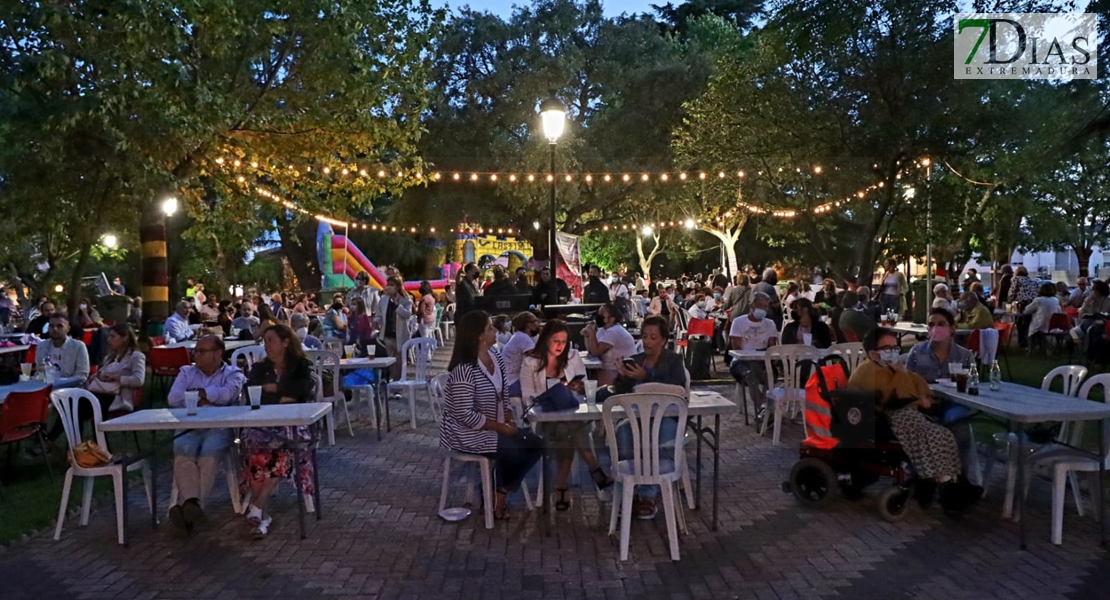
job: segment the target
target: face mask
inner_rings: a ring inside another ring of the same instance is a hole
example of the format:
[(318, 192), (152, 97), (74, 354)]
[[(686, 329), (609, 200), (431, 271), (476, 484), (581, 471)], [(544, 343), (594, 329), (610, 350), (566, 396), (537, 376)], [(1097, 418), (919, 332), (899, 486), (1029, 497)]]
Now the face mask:
[(714, 292), (713, 297), (715, 300), (719, 300), (721, 298), (721, 294), (719, 293), (715, 293)]
[(297, 337), (303, 340), (307, 337), (308, 333), (307, 327), (303, 327), (297, 329), (295, 333)]
[(764, 319), (767, 315), (766, 310), (762, 309), (752, 309), (752, 316), (756, 319), (754, 320), (760, 321)]
[(891, 365), (899, 362), (900, 351), (896, 349), (890, 349), (888, 350), (883, 350), (879, 352), (880, 360), (883, 364)]
[(87, 304), (81, 303), (83, 304), (79, 304), (79, 309), (82, 310), (86, 310), (87, 308)]
[(606, 320), (604, 316), (600, 314), (596, 314), (594, 318), (595, 323), (598, 328), (604, 328)]
[(934, 327), (929, 329), (929, 336), (932, 341), (937, 342), (942, 342), (946, 341), (950, 338), (951, 332), (949, 328), (945, 326), (940, 327)]

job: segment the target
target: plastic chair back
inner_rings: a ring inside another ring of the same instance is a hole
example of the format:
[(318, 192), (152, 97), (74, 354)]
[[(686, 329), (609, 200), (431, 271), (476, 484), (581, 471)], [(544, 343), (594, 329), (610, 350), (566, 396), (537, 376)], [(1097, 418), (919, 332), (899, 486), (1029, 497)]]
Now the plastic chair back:
[(1008, 323), (996, 322), (994, 324), (994, 328), (998, 333), (999, 338), (998, 342), (999, 342), (998, 346), (1000, 351), (1007, 349), (1010, 343), (1010, 342), (1014, 327), (1014, 323)]
[(1080, 365), (1066, 365), (1055, 368), (1045, 375), (1042, 381), (1041, 390), (1045, 391), (1049, 391), (1055, 379), (1059, 378), (1063, 379), (1062, 394), (1075, 397), (1086, 397), (1079, 395), (1080, 391), (1080, 384), (1088, 373), (1088, 369)]
[(974, 354), (980, 354), (981, 341), (980, 330), (973, 330), (969, 336), (966, 343), (966, 348)]
[(111, 453), (107, 445), (104, 433), (98, 428), (103, 419), (100, 403), (92, 393), (79, 388), (69, 388), (53, 391), (50, 396), (51, 401), (63, 425), (69, 449), (79, 445), (83, 441), (78, 409), (81, 403), (87, 402), (91, 405), (93, 430), (96, 444), (106, 452)]
[(443, 424), (444, 405), (447, 381), (449, 374), (443, 373), (433, 378), (429, 385), (429, 392), (430, 404), (434, 419), (437, 424)]
[(9, 393), (4, 401), (0, 406), (0, 443), (7, 443), (29, 438), (45, 427), (48, 415), (48, 408), (50, 401), (51, 385), (41, 390), (26, 392), (14, 391)]
[(999, 346), (999, 330), (993, 329), (982, 329), (974, 331), (979, 337), (979, 355), (980, 361), (985, 365), (991, 365), (996, 359)]
[(774, 372), (773, 367), (775, 362), (780, 362), (783, 366), (783, 389), (788, 399), (804, 399), (804, 388), (805, 382), (801, 381), (802, 370), (799, 363), (806, 360), (815, 362), (820, 358), (816, 348), (800, 344), (791, 344), (789, 345), (776, 345), (769, 348), (765, 354), (765, 368), (770, 378)]
[(701, 336), (712, 339), (714, 333), (715, 321), (712, 319), (706, 319), (690, 318), (687, 330), (687, 338), (691, 339), (695, 336)]
[[(606, 399), (602, 408), (602, 416), (611, 455), (619, 456), (613, 411), (614, 407), (621, 406), (624, 412), (623, 417), (630, 425), (633, 443), (632, 476), (639, 479), (660, 479), (666, 476), (676, 476), (683, 450), (684, 430), (688, 415), (688, 409), (683, 397), (671, 394), (632, 393), (615, 395)], [(676, 417), (679, 425), (672, 446), (666, 449), (666, 456), (661, 456), (661, 446), (671, 445), (671, 440), (660, 440), (663, 417)], [(674, 468), (664, 473), (662, 464), (664, 460), (669, 462)]]
[[(1078, 393), (1078, 397), (1084, 399), (1091, 399), (1092, 392), (1095, 387), (1101, 386), (1103, 399), (1105, 403), (1110, 404), (1110, 373), (1104, 373), (1089, 377), (1084, 382)], [(1070, 443), (1077, 446), (1082, 443), (1080, 436), (1083, 429), (1082, 427), (1076, 427), (1076, 434), (1072, 439)], [(1103, 427), (1103, 436), (1110, 435), (1108, 430), (1106, 420), (1099, 425)], [(1107, 444), (1107, 454), (1110, 455), (1110, 444)], [(1103, 461), (1107, 461), (1108, 456), (1104, 454)]]
[[(337, 353), (324, 350), (309, 350), (304, 354), (312, 361), (314, 374), (317, 384), (317, 402), (335, 397), (342, 381), (340, 373), (340, 359)], [(331, 389), (323, 390), (324, 372), (330, 372), (332, 378)]]
[(242, 358), (246, 361), (246, 368), (243, 373), (247, 373), (255, 363), (264, 360), (266, 356), (265, 350), (262, 345), (253, 345), (240, 348), (233, 352), (231, 358), (231, 366), (235, 367), (239, 367), (239, 359)]
[(1072, 329), (1072, 319), (1066, 313), (1057, 313), (1052, 315), (1051, 315), (1049, 323), (1049, 332), (1059, 330), (1066, 331)]
[(402, 361), (402, 370), (400, 381), (409, 381), (409, 362), (406, 357), (411, 358), (414, 370), (413, 380), (419, 382), (427, 381), (431, 351), (437, 347), (437, 343), (434, 338), (418, 337), (409, 340), (403, 345), (397, 359)]
[(835, 355), (842, 358), (849, 372), (854, 371), (866, 358), (867, 353), (864, 349), (862, 342), (852, 342), (848, 343), (839, 343), (828, 347), (827, 356)]
[(176, 348), (150, 348), (150, 367), (156, 371), (162, 369), (176, 369), (193, 364), (193, 359), (189, 354), (189, 350), (182, 347)]

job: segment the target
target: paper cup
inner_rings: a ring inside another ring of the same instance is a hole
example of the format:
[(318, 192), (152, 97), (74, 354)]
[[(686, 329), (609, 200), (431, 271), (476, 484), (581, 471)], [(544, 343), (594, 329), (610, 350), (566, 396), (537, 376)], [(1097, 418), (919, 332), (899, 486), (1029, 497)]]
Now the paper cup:
[(250, 403), (252, 410), (259, 409), (260, 405), (262, 390), (262, 386), (249, 386), (247, 389)]
[(31, 363), (21, 363), (20, 366), (21, 372), (23, 376), (29, 378), (32, 372), (33, 364)]
[(186, 415), (196, 415), (198, 410), (199, 396), (199, 392), (195, 391), (186, 391), (185, 395)]
[(808, 333), (804, 333), (802, 337), (803, 337), (803, 344), (807, 346), (811, 346), (812, 344), (812, 334)]
[(344, 348), (345, 354), (347, 358), (354, 358), (355, 354), (356, 346), (354, 345), (345, 345)]

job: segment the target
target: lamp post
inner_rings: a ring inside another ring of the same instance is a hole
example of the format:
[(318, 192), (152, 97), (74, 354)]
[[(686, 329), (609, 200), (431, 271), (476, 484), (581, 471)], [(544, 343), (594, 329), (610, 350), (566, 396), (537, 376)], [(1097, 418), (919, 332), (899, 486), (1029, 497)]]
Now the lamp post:
[(550, 212), (549, 261), (553, 276), (555, 276), (556, 266), (555, 254), (557, 246), (556, 233), (556, 217), (555, 198), (556, 194), (555, 181), (555, 150), (557, 141), (564, 129), (566, 108), (564, 104), (558, 99), (552, 90), (552, 95), (540, 104), (540, 112), (544, 133), (549, 142), (550, 154)]
[[(925, 309), (926, 321), (928, 321), (928, 314), (931, 309), (933, 300), (933, 276), (932, 269), (933, 255), (931, 217), (931, 195), (926, 188), (927, 212), (927, 220), (926, 224), (927, 230), (926, 283), (926, 305)], [(927, 168), (926, 186), (928, 186), (931, 173), (931, 162), (929, 158), (924, 158), (919, 162)]]

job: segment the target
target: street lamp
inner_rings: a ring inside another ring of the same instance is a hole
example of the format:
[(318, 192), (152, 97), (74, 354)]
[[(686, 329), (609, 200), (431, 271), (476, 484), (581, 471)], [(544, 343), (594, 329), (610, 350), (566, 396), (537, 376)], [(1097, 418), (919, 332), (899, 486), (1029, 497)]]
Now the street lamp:
[(108, 234), (102, 237), (102, 245), (109, 249), (115, 249), (118, 245), (118, 240), (116, 236), (111, 234)]
[(565, 122), (566, 107), (555, 95), (554, 89), (551, 96), (540, 104), (540, 114), (545, 137), (549, 140), (550, 152), (550, 223), (549, 256), (550, 266), (554, 275), (557, 266), (555, 256), (557, 245), (556, 237), (555, 178), (555, 151), (557, 140), (563, 133)]
[[(926, 280), (926, 306), (925, 308), (926, 322), (928, 313), (932, 306), (933, 296), (932, 261), (932, 249), (931, 206), (931, 194), (926, 193), (927, 207), (927, 220), (926, 224), (927, 232)], [(928, 185), (931, 174), (931, 161), (928, 157), (921, 159), (920, 164), (926, 167), (927, 171), (926, 180), (926, 185)]]
[(163, 201), (161, 206), (162, 210), (166, 216), (171, 216), (177, 212), (178, 208), (178, 201), (176, 197), (169, 197)]

